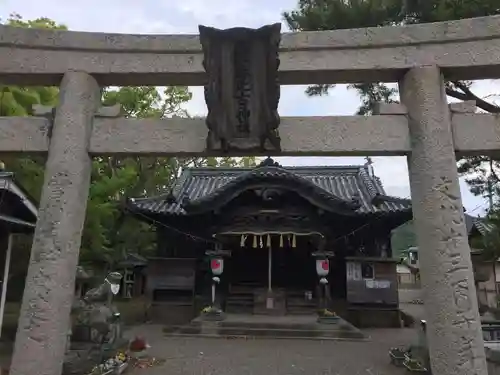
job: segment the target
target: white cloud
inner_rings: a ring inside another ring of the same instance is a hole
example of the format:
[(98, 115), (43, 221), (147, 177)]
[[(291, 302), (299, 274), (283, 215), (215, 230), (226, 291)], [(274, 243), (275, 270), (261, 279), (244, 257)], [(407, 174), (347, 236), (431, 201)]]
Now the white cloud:
[[(65, 24), (72, 30), (85, 31), (129, 33), (196, 33), (200, 24), (224, 28), (237, 26), (256, 27), (282, 20), (281, 12), (295, 8), (298, 0), (213, 0), (209, 1), (197, 0), (145, 0), (141, 1), (123, 0), (88, 0), (84, 1), (48, 0), (41, 2), (33, 0), (3, 0), (0, 4), (0, 18), (5, 19), (10, 13), (17, 12), (27, 19), (46, 17)], [(281, 116), (301, 116), (350, 115), (355, 112), (359, 104), (359, 100), (353, 90), (347, 90), (345, 86), (339, 86), (327, 96), (319, 98), (309, 98), (305, 96), (303, 86), (283, 86), (279, 109)], [(381, 178), (389, 194), (401, 196), (409, 196), (408, 176), (405, 158), (374, 157), (376, 172)], [(360, 164), (364, 162), (362, 158), (283, 158), (285, 164), (315, 165), (348, 164)], [(193, 88), (194, 95), (193, 100), (185, 106), (192, 115), (204, 115), (206, 111), (202, 88)], [(500, 85), (491, 81), (485, 81), (475, 85), (474, 90), (482, 97), (494, 93), (500, 93)], [(466, 208), (473, 209), (485, 202), (480, 198), (472, 197), (461, 180), (462, 194)]]

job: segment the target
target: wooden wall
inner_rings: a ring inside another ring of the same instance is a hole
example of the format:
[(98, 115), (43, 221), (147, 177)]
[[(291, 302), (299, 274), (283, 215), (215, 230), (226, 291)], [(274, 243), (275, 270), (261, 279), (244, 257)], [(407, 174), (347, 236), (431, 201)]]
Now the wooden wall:
[[(389, 259), (366, 258), (360, 257), (346, 257), (347, 301), (353, 304), (373, 304), (394, 305), (398, 304), (396, 261)], [(370, 270), (374, 272), (362, 272), (365, 270)]]

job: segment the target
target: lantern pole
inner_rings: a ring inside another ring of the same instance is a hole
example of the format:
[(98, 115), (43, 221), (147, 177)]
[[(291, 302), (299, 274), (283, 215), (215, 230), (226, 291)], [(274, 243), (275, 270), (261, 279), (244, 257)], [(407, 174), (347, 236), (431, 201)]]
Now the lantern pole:
[(268, 248), (268, 291), (271, 292), (272, 292), (272, 248), (270, 245)]
[(215, 299), (216, 285), (216, 281), (214, 276), (212, 282), (211, 294), (212, 292), (211, 305), (214, 306), (215, 304)]

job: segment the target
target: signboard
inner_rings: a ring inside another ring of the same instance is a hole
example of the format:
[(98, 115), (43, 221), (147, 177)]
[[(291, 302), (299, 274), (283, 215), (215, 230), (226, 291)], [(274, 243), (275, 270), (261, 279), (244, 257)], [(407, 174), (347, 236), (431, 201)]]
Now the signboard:
[(370, 289), (386, 289), (390, 288), (391, 282), (388, 280), (366, 280), (366, 287)]
[(357, 281), (362, 280), (361, 264), (358, 262), (346, 262), (346, 279), (349, 281)]

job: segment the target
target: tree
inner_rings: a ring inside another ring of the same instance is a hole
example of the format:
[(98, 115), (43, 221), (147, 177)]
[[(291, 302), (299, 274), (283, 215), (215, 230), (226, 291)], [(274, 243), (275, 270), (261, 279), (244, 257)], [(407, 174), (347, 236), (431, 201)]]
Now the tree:
[[(0, 116), (28, 116), (32, 114), (32, 105), (39, 104), (49, 106), (53, 106), (57, 103), (58, 93), (58, 87), (24, 87), (0, 85)], [(32, 197), (39, 198), (43, 181), (43, 166), (45, 162), (44, 158), (40, 157), (5, 157), (3, 160), (8, 167), (10, 171), (14, 172), (18, 181), (24, 186)], [(25, 21), (17, 14), (13, 14), (6, 20), (5, 25), (28, 28), (62, 29), (66, 29), (66, 25), (58, 24), (47, 18), (38, 18), (34, 20)]]
[[(128, 198), (155, 195), (167, 191), (177, 178), (180, 168), (190, 166), (255, 166), (255, 158), (191, 158), (106, 156), (93, 158), (92, 177), (81, 249), (81, 262), (92, 266), (106, 264), (111, 267), (128, 252), (132, 251), (148, 255), (154, 250), (156, 238), (151, 224), (140, 222), (125, 213), (122, 205)], [(102, 105), (120, 105), (123, 116), (127, 118), (166, 118), (174, 116), (188, 117), (188, 114), (181, 106), (190, 100), (192, 96), (187, 87), (166, 87), (161, 91), (154, 87), (125, 87), (114, 89), (104, 89), (102, 95)], [(58, 87), (42, 87), (28, 88), (9, 86), (4, 86), (1, 91), (6, 94), (0, 98), (0, 114), (6, 116), (30, 116), (33, 103), (53, 106), (57, 105)], [(44, 157), (12, 157), (4, 159), (7, 168), (15, 174), (17, 180), (37, 199), (40, 195), (44, 176)], [(31, 21), (24, 21), (19, 15), (13, 15), (7, 22), (11, 26), (67, 29), (49, 19), (43, 18)]]
[[(31, 109), (34, 104), (53, 105), (57, 102), (58, 89), (54, 87), (25, 87), (0, 85), (0, 116), (26, 116), (31, 114)], [(29, 28), (63, 29), (67, 29), (65, 25), (58, 24), (47, 18), (40, 18), (29, 21), (25, 21), (17, 14), (13, 14), (7, 20), (6, 24), (10, 26)]]
[[(37, 104), (51, 106), (57, 103), (58, 89), (54, 87), (25, 87), (0, 85), (0, 116), (29, 116), (32, 112), (32, 105)], [(2, 159), (8, 170), (15, 173), (16, 180), (20, 182), (33, 197), (38, 197), (43, 183), (43, 166), (45, 162), (44, 157), (17, 157), (9, 156)], [(30, 254), (31, 236), (20, 234), (15, 236), (11, 265), (8, 278), (13, 280), (9, 283), (8, 298), (19, 296), (23, 289), (26, 270)], [(4, 21), (6, 25), (29, 28), (67, 29), (64, 25), (57, 24), (48, 18), (39, 18), (34, 20), (24, 21), (18, 14), (14, 14)]]
[[(295, 31), (308, 31), (387, 26), (415, 23), (426, 23), (500, 14), (500, 4), (498, 0), (299, 0), (297, 9), (290, 12), (285, 12), (284, 17), (290, 28)], [(459, 172), (464, 175), (468, 175), (467, 181), (471, 187), (471, 191), (476, 194), (491, 193), (491, 186), (500, 181), (495, 171), (500, 168), (500, 161), (491, 159), (487, 157), (480, 156), (463, 159), (459, 164)], [(362, 104), (357, 113), (361, 115), (371, 114), (376, 102), (393, 102), (397, 100), (397, 90), (383, 83), (353, 84), (349, 86), (360, 94)], [(481, 110), (491, 113), (500, 113), (500, 107), (488, 100), (477, 96), (471, 89), (471, 82), (454, 82), (446, 82), (446, 91), (447, 95), (459, 100), (474, 100)], [(308, 88), (306, 92), (310, 96), (327, 94), (332, 85), (316, 85)]]
[[(92, 262), (97, 260), (112, 264), (121, 259), (127, 252), (134, 251), (147, 255), (154, 251), (156, 238), (151, 226), (132, 217), (124, 212), (122, 203), (129, 198), (156, 195), (168, 190), (176, 180), (180, 168), (191, 166), (224, 166), (255, 165), (255, 158), (183, 158), (161, 157), (127, 157), (108, 156), (94, 159), (93, 174), (82, 247), (82, 261)], [(188, 115), (181, 105), (190, 100), (192, 95), (186, 87), (166, 87), (162, 93), (155, 87), (125, 87), (118, 89), (103, 91), (103, 105), (119, 104), (122, 109), (122, 116), (129, 118), (162, 118), (176, 116), (184, 117)]]
[[(132, 197), (157, 194), (167, 188), (176, 178), (178, 169), (191, 161), (181, 159), (161, 157), (135, 157), (107, 156), (94, 158), (92, 174), (92, 179), (82, 242), (81, 259), (83, 263), (106, 263), (110, 265), (123, 258), (125, 254), (132, 251), (146, 255), (154, 250), (155, 237), (154, 232), (149, 224), (138, 221), (123, 211), (123, 202)], [(156, 87), (125, 87), (117, 89), (107, 89), (103, 91), (103, 105), (119, 104), (122, 110), (122, 116), (129, 118), (159, 118), (188, 115), (180, 106), (191, 99), (191, 95), (186, 87), (166, 87), (162, 94)]]

